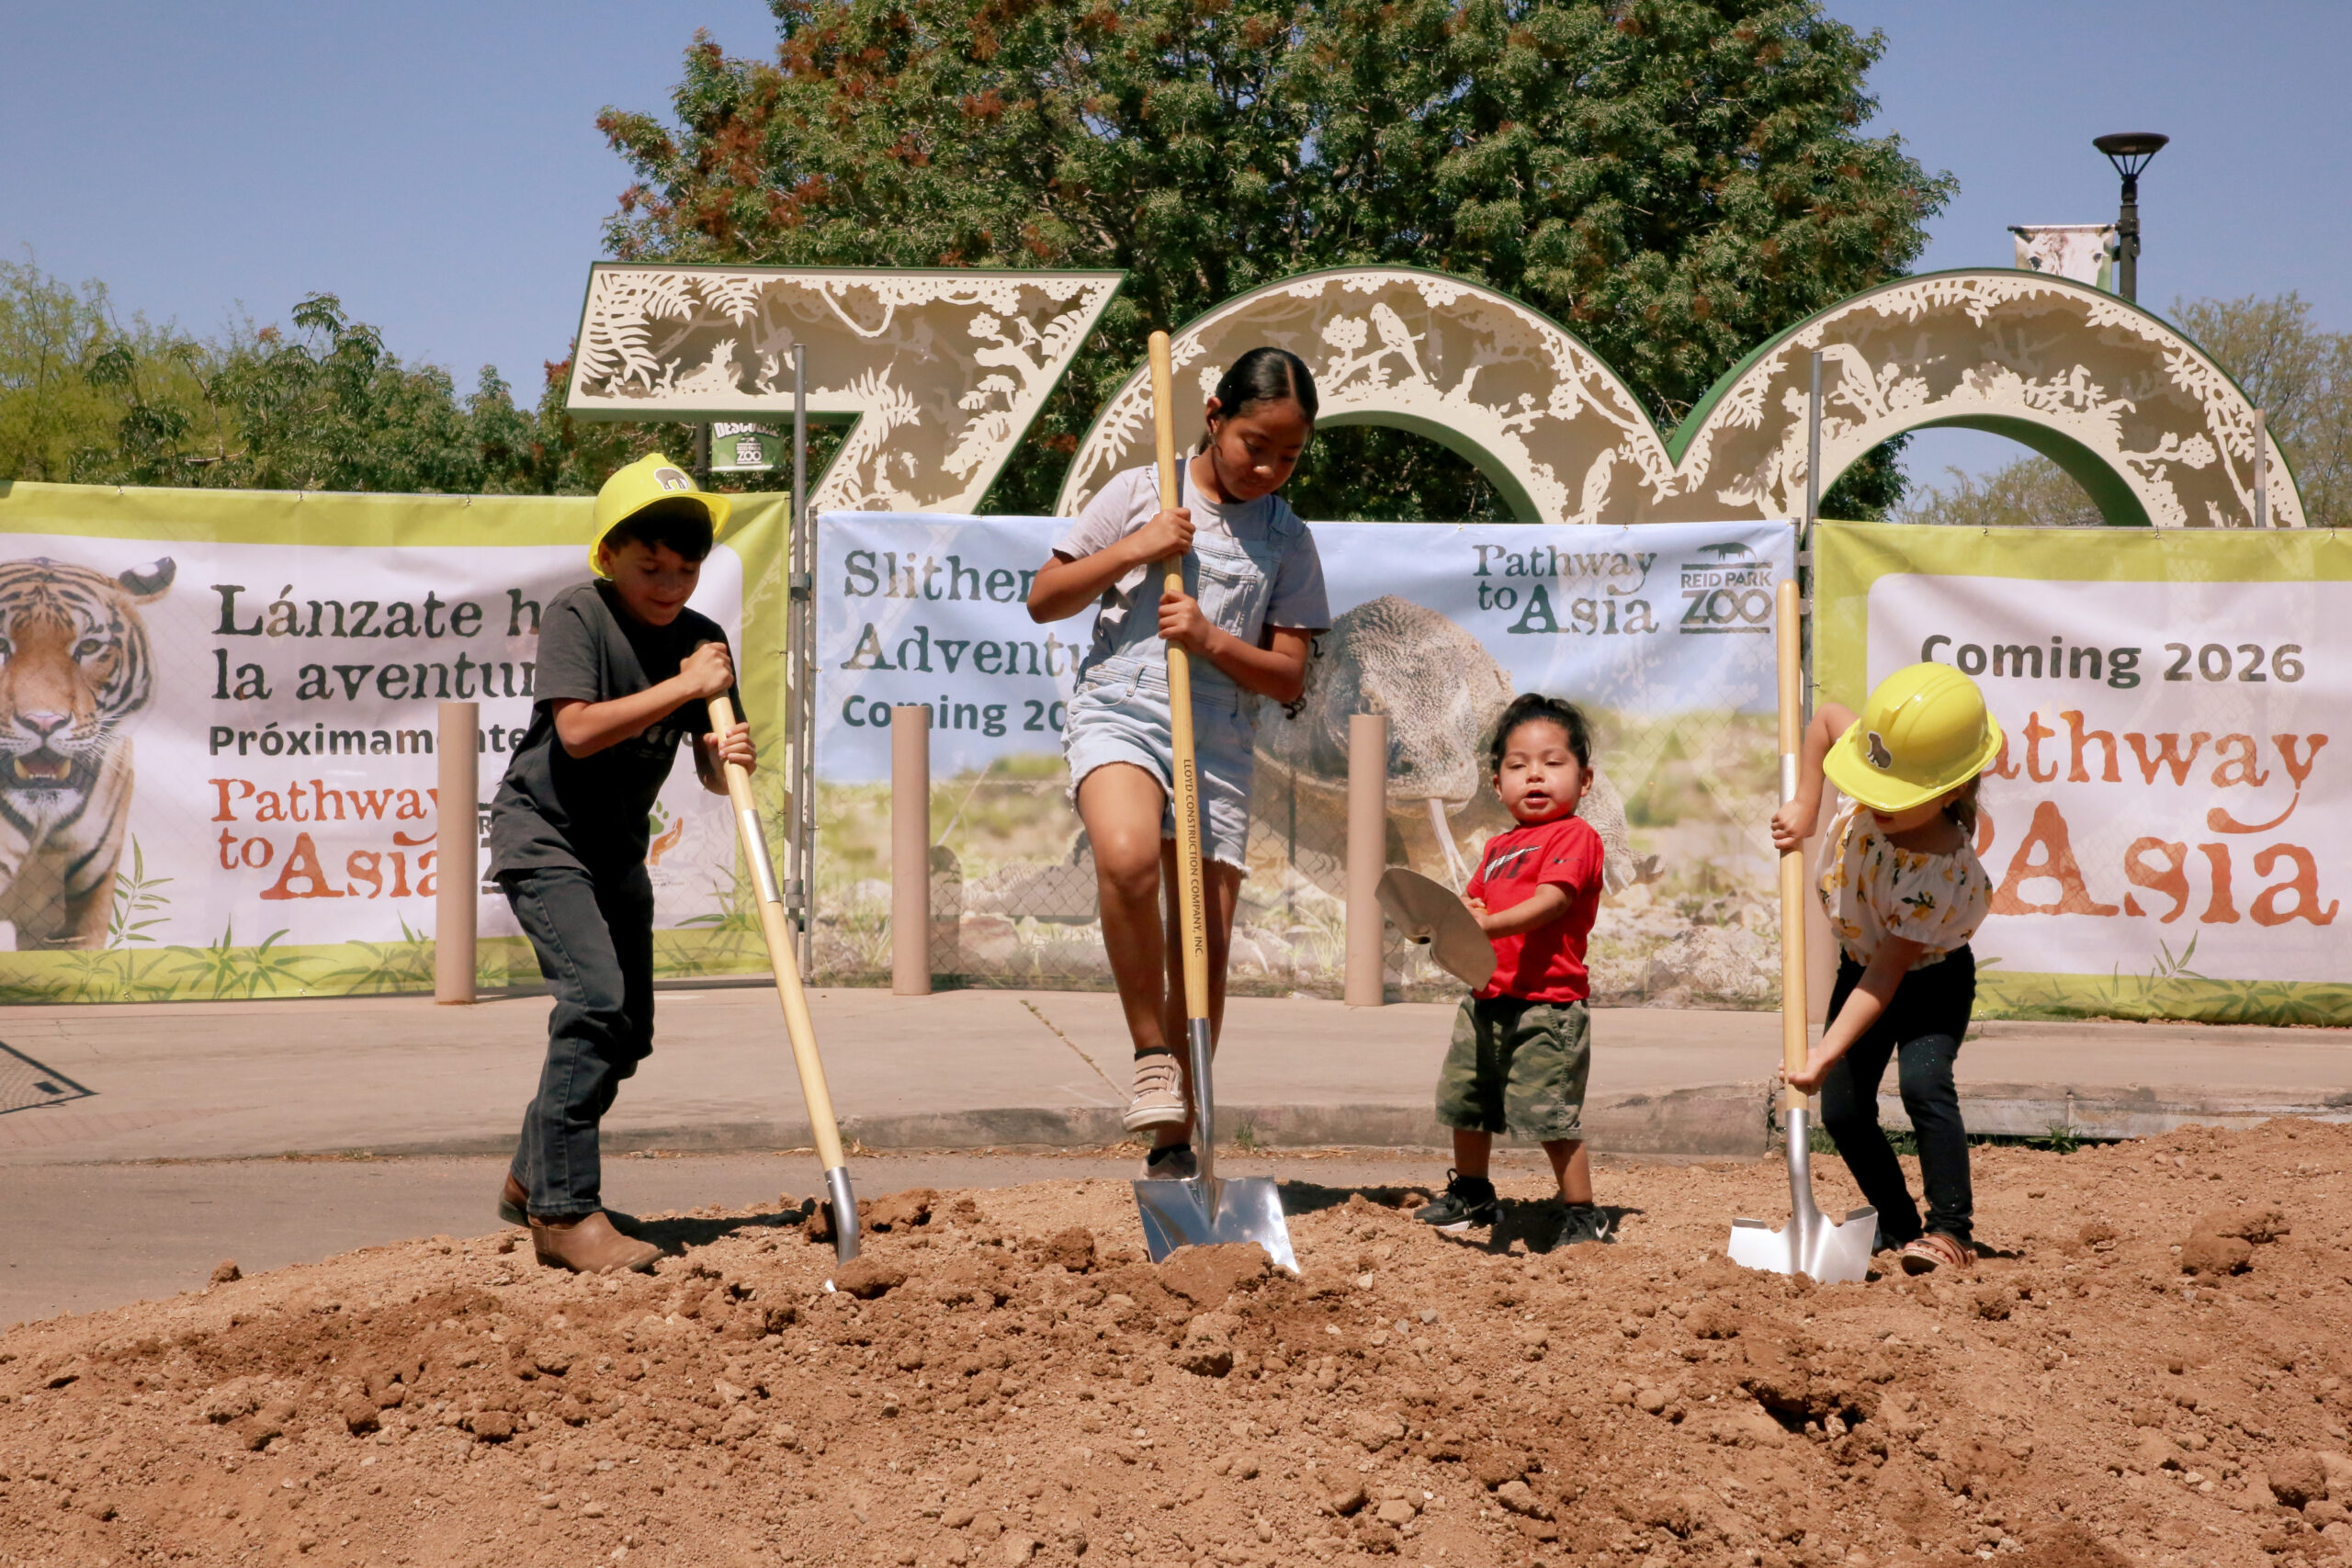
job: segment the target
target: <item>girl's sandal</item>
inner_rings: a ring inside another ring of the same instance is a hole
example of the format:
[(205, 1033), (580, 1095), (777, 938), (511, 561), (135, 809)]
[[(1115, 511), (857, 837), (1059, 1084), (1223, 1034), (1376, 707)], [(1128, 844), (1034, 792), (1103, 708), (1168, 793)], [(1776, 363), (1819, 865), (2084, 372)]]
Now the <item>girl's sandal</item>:
[(1972, 1248), (1947, 1235), (1929, 1232), (1905, 1244), (1897, 1256), (1905, 1274), (1917, 1275), (1931, 1273), (1943, 1267), (1964, 1272), (1973, 1268), (1977, 1258)]

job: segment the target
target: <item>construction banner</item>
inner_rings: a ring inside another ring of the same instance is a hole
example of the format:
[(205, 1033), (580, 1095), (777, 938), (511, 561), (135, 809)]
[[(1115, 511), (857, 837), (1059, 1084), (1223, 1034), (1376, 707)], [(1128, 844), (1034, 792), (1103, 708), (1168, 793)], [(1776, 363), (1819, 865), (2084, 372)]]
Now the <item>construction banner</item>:
[(1815, 649), (1823, 695), (1858, 708), (1871, 685), (1894, 669), (1924, 660), (1952, 665), (1979, 683), (2008, 741), (1984, 785), (1978, 849), (1996, 888), (1992, 913), (1975, 940), (1980, 1015), (2169, 1017), (2233, 1022), (2352, 1024), (2352, 920), (2341, 917), (2352, 886), (2352, 836), (2344, 833), (2352, 768), (2352, 546), (2332, 531), (1991, 529), (1825, 523), (1820, 535)]
[[(1591, 943), (1596, 995), (1621, 1003), (1770, 1006), (1778, 997), (1774, 863), (1766, 829), (1774, 801), (1773, 588), (1793, 567), (1791, 527), (1757, 521), (1622, 527), (1314, 523), (1335, 623), (1319, 639), (1299, 704), (1258, 703), (1249, 864), (1233, 947), (1232, 983), (1240, 991), (1336, 993), (1342, 975), (1347, 721), (1357, 711), (1391, 715), (1389, 859), (1459, 883), (1489, 835), (1506, 825), (1482, 750), (1494, 719), (1518, 691), (1539, 690), (1576, 700), (1594, 721), (1598, 776), (1582, 809), (1607, 843), (1610, 893)], [(1036, 986), (1107, 986), (1091, 855), (1069, 801), (1061, 731), (1094, 612), (1041, 626), (1027, 615), (1026, 592), (1067, 519), (834, 513), (819, 516), (816, 967), (832, 977), (876, 976), (888, 967), (888, 724), (894, 704), (931, 709), (933, 970), (968, 982)], [(1408, 991), (1447, 984), (1415, 952), (1395, 952), (1391, 977)]]
[[(540, 606), (587, 573), (592, 500), (303, 495), (17, 485), (0, 492), (0, 998), (12, 1000), (127, 1000), (430, 990), (436, 886), (438, 704), (479, 702), (480, 799), (455, 804), (486, 831), (488, 804), (531, 716)], [(763, 968), (764, 953), (742, 910), (731, 816), (682, 759), (654, 811), (652, 865), (662, 972)], [(777, 504), (745, 497), (692, 603), (736, 638), (751, 721), (780, 758), (781, 661), (752, 592), (780, 557), (786, 517)], [(486, 884), (479, 907), (482, 984), (537, 978), (503, 895)]]

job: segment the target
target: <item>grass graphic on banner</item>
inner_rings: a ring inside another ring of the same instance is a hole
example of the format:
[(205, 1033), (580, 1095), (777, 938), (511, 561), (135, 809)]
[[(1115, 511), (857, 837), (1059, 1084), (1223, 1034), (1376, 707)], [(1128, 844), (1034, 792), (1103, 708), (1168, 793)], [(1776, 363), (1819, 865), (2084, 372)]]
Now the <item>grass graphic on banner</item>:
[(2162, 941), (2147, 972), (2126, 975), (2120, 966), (2108, 976), (2001, 974), (1985, 962), (1979, 964), (1977, 1013), (1979, 1017), (2027, 1021), (2059, 1021), (2105, 1017), (2129, 1020), (2188, 1019), (2213, 1023), (2290, 1026), (2316, 1023), (2335, 1028), (2352, 1024), (2352, 985), (2261, 979), (2216, 978), (2190, 968), (2199, 939), (2194, 934), (2177, 955)]
[(328, 972), (319, 982), (321, 988), (342, 994), (379, 994), (432, 989), (435, 982), (436, 943), (432, 938), (411, 928), (403, 916), (400, 919), (401, 941), (385, 942), (356, 942), (350, 944), (363, 956), (361, 962)]
[(299, 973), (300, 965), (315, 961), (306, 956), (275, 951), (275, 944), (288, 932), (283, 929), (270, 934), (256, 947), (240, 947), (234, 942), (232, 920), (215, 942), (201, 948), (177, 948), (163, 950), (187, 960), (176, 974), (198, 988), (209, 987), (209, 999), (255, 998), (266, 986), (274, 993), (285, 984), (306, 989)]
[(132, 943), (153, 943), (156, 939), (145, 933), (149, 927), (165, 923), (170, 899), (155, 891), (175, 880), (169, 877), (146, 877), (143, 851), (136, 835), (131, 838), (132, 865), (129, 872), (118, 871), (109, 916), (107, 950), (117, 950)]

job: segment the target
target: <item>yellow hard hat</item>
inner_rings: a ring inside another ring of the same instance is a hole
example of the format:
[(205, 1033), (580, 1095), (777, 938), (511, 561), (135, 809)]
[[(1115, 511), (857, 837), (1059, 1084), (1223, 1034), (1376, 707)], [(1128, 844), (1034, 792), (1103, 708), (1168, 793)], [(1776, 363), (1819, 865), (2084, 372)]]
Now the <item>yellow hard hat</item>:
[(1974, 682), (1951, 666), (1929, 662), (1911, 665), (1888, 675), (1871, 694), (1860, 718), (1831, 748), (1823, 763), (1826, 775), (1842, 793), (1867, 807), (1890, 814), (1915, 807), (1975, 778), (1998, 755), (2004, 738)]
[(653, 504), (677, 495), (692, 495), (700, 502), (709, 516), (714, 540), (724, 528), (732, 508), (727, 496), (699, 490), (686, 468), (662, 455), (654, 452), (617, 470), (599, 489), (594, 513), (594, 533), (589, 550), (590, 568), (599, 576), (606, 575), (600, 558), (608, 536), (616, 526)]

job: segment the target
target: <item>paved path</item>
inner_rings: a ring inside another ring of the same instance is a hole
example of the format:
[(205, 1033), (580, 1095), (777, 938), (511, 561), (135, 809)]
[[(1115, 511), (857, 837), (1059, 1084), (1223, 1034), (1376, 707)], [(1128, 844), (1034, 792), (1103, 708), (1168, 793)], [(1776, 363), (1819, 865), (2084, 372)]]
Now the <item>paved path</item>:
[[(487, 1201), (537, 1074), (547, 1002), (526, 997), (455, 1009), (410, 998), (0, 1010), (0, 1324), (190, 1289), (224, 1256), (252, 1271), (417, 1235), (481, 1233), (492, 1225)], [(965, 991), (913, 999), (842, 988), (814, 995), (833, 1097), (863, 1147), (854, 1165), (864, 1194), (910, 1185), (978, 1186), (1131, 1170), (1117, 1123), (1127, 1044), (1110, 995)], [(2038, 1134), (2061, 1122), (2092, 1135), (2130, 1135), (2190, 1120), (2240, 1121), (2289, 1112), (2352, 1119), (2352, 1039), (2344, 1032), (2103, 1024), (1988, 1025), (1959, 1058), (1968, 1122), (1979, 1131)], [(804, 1122), (772, 994), (762, 987), (665, 990), (658, 1051), (624, 1091), (608, 1126), (607, 1192), (617, 1207), (645, 1211), (752, 1202), (818, 1186)], [(1315, 1000), (1235, 999), (1217, 1073), (1223, 1128), (1258, 1147), (1227, 1169), (1290, 1167), (1300, 1145), (1351, 1145), (1360, 1152), (1317, 1165), (1320, 1179), (1428, 1181), (1441, 1170), (1429, 1097), (1453, 1010), (1427, 1004), (1358, 1010)], [(1624, 1010), (1600, 1013), (1587, 1122), (1597, 1148), (1633, 1156), (1761, 1156), (1779, 1024), (1773, 1015)]]
[[(507, 1152), (542, 1057), (545, 998), (519, 998), (454, 1009), (404, 998), (241, 1003), (15, 1008), (1, 1012), (0, 1167), (95, 1161), (232, 1159), (288, 1154), (469, 1155)], [(828, 989), (812, 997), (831, 1088), (848, 1132), (869, 1149), (1098, 1148), (1119, 1142), (1127, 1048), (1114, 998), (1106, 994), (973, 990), (903, 998), (879, 990)], [(2154, 1131), (2184, 1120), (2242, 1121), (2282, 1111), (2352, 1118), (2352, 1042), (2346, 1032), (2101, 1023), (1986, 1026), (1960, 1055), (1963, 1098), (1974, 1130), (2040, 1134), (2054, 1123), (2109, 1137)], [(1221, 1134), (1265, 1145), (1433, 1146), (1444, 1142), (1429, 1104), (1453, 1010), (1430, 1003), (1355, 1010), (1324, 1000), (1236, 998), (1216, 1072)], [(1760, 1155), (1779, 1022), (1766, 1014), (1610, 1010), (1598, 1014), (1587, 1123), (1597, 1147), (1625, 1154)], [(790, 1148), (809, 1141), (772, 992), (743, 986), (663, 992), (657, 1051), (623, 1091), (607, 1126), (608, 1148), (716, 1151)]]

